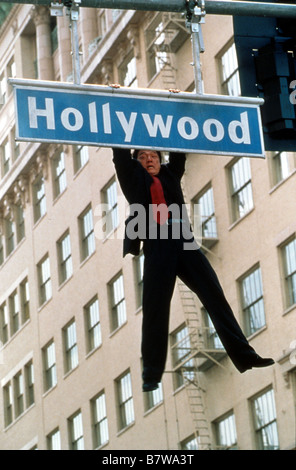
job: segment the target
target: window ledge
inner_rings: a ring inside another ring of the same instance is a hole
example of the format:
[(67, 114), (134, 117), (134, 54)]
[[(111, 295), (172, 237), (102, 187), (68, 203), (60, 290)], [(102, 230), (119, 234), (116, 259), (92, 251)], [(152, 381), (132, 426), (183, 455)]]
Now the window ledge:
[(97, 352), (102, 346), (102, 341), (101, 344), (97, 346), (88, 352), (85, 357), (87, 359)]
[(274, 192), (292, 177), (296, 174), (296, 169), (294, 169), (288, 176), (277, 183), (273, 186), (269, 192), (270, 195)]
[(296, 304), (294, 304), (292, 305), (283, 312), (283, 316), (287, 315), (288, 314), (292, 311), (296, 309)]
[(250, 215), (255, 209), (255, 207), (254, 207), (248, 211), (248, 212), (231, 224), (229, 228), (227, 229), (230, 231), (235, 228), (238, 224)]
[(248, 336), (247, 337), (248, 341), (252, 340), (255, 337), (260, 334), (264, 331), (267, 330), (267, 326), (265, 324), (264, 326), (257, 330), (253, 333)]
[(132, 422), (119, 431), (118, 432), (116, 435), (117, 437), (121, 436), (124, 432), (128, 431), (129, 429), (135, 425), (135, 421)]
[(78, 267), (82, 268), (95, 254), (96, 252), (96, 248), (90, 255), (86, 256), (86, 258), (85, 258), (80, 262), (80, 266)]
[(5, 427), (4, 427), (3, 431), (6, 432), (11, 428), (25, 415), (34, 407), (35, 407), (35, 402), (33, 403), (19, 415), (10, 423)]
[(109, 338), (113, 337), (117, 332), (121, 330), (122, 327), (127, 324), (127, 320), (125, 320), (122, 324), (117, 327), (109, 334)]
[(77, 365), (70, 370), (68, 371), (64, 374), (63, 379), (67, 379), (76, 369), (78, 369), (79, 366), (79, 362)]
[(51, 301), (53, 297), (51, 296), (50, 298), (45, 301), (39, 306), (37, 312), (38, 310), (38, 313), (46, 307)]
[(73, 272), (68, 278), (61, 282), (61, 283), (58, 287), (58, 291), (62, 290), (65, 285), (69, 283), (67, 282), (70, 282), (74, 275), (73, 276)]
[(149, 415), (158, 408), (164, 404), (164, 400), (162, 399), (161, 401), (154, 405), (150, 408), (145, 411), (143, 416), (145, 417)]

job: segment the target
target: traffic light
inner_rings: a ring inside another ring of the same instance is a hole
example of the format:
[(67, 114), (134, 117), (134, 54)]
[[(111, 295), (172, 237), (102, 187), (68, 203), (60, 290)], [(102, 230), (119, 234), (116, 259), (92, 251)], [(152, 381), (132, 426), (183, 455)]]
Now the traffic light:
[[(234, 36), (237, 52), (242, 96), (258, 96), (264, 98), (265, 102), (261, 109), (265, 146), (265, 150), (278, 151), (296, 151), (296, 101), (295, 97), (296, 81), (296, 19), (235, 16), (233, 20), (234, 28)], [(295, 3), (295, 0), (268, 0), (272, 3)], [(257, 2), (266, 0), (250, 0)]]

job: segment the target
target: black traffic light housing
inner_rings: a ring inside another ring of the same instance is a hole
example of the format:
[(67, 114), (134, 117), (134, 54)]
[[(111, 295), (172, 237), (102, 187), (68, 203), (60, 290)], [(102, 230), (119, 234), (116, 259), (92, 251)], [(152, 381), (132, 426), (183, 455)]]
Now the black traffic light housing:
[[(292, 103), (291, 95), (293, 91), (293, 83), (296, 79), (296, 19), (235, 16), (233, 19), (235, 44), (237, 51), (242, 96), (258, 96), (264, 98), (265, 102), (261, 109), (265, 146), (266, 150), (277, 151), (296, 151), (296, 104)], [(273, 0), (272, 3), (296, 3), (290, 0), (281, 1)], [(254, 0), (258, 2), (263, 0)]]

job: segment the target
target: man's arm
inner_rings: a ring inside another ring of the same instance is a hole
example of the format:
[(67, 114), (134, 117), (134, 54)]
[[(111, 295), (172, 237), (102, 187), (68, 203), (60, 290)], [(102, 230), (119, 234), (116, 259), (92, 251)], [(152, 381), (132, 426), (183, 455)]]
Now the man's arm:
[(185, 167), (186, 157), (185, 153), (171, 152), (170, 151), (169, 159), (169, 163), (167, 164), (167, 168), (171, 171), (180, 179), (181, 179), (185, 171)]
[(113, 161), (115, 166), (116, 172), (120, 185), (125, 196), (130, 201), (130, 191), (133, 180), (133, 176), (135, 167), (135, 161), (131, 159), (131, 154), (130, 149), (113, 148)]

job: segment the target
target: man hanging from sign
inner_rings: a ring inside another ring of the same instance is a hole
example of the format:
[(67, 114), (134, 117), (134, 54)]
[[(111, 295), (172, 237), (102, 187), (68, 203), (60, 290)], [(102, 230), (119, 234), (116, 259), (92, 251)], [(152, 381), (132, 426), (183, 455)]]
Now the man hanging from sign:
[[(133, 154), (127, 149), (113, 149), (113, 159), (121, 188), (131, 208), (131, 213), (126, 222), (124, 245), (124, 256), (128, 253), (138, 256), (142, 240), (145, 259), (143, 281), (143, 313), (142, 336), (143, 380), (143, 391), (151, 391), (157, 389), (165, 368), (168, 339), (170, 304), (177, 276), (198, 296), (208, 313), (227, 353), (238, 370), (242, 373), (254, 367), (265, 367), (274, 364), (273, 359), (260, 357), (248, 343), (227, 301), (215, 272), (195, 241), (190, 225), (180, 184), (185, 168), (185, 154), (170, 152), (169, 163), (161, 164), (161, 154), (153, 150), (135, 150)], [(135, 226), (138, 226), (136, 231), (139, 236), (135, 236)]]

